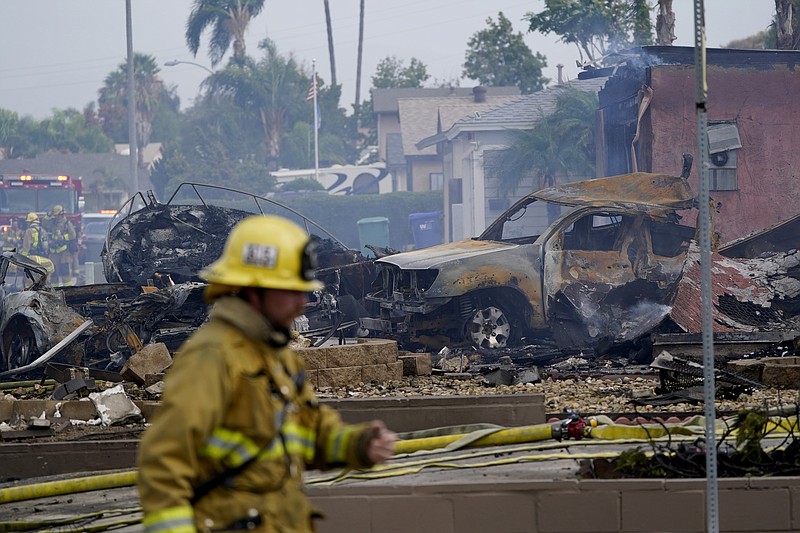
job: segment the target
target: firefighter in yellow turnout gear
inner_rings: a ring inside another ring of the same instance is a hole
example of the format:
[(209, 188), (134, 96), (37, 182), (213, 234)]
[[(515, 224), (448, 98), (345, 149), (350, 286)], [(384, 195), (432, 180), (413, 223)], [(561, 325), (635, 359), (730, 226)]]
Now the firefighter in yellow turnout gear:
[(396, 436), (380, 422), (346, 426), (335, 411), (320, 403), (305, 376), (303, 362), (288, 345), (292, 321), (304, 312), (308, 292), (323, 288), (314, 277), (316, 259), (312, 242), (300, 227), (280, 217), (258, 215), (242, 220), (230, 233), (222, 257), (200, 274), (209, 282), (204, 296), (213, 304), (208, 321), (181, 347), (167, 376), (162, 402), (139, 447), (139, 490), (146, 532), (183, 532), (225, 530), (298, 533), (314, 532), (313, 511), (301, 488), (304, 468), (365, 467), (384, 462), (392, 455)]
[(18, 218), (12, 218), (10, 221), (9, 228), (4, 236), (3, 251), (11, 251), (13, 250), (20, 251), (23, 243), (24, 231), (21, 226)]
[(53, 262), (47, 257), (48, 249), (48, 236), (46, 231), (41, 227), (38, 215), (32, 211), (26, 218), (26, 228), (23, 236), (22, 245), (20, 252), (43, 267), (47, 272), (50, 276), (55, 270)]
[(68, 218), (61, 205), (55, 205), (46, 218), (48, 222), (47, 230), (49, 235), (49, 256), (55, 266), (55, 272), (53, 276), (53, 286), (59, 286), (74, 285), (77, 271), (73, 273), (73, 251), (77, 243), (77, 233), (74, 226)]

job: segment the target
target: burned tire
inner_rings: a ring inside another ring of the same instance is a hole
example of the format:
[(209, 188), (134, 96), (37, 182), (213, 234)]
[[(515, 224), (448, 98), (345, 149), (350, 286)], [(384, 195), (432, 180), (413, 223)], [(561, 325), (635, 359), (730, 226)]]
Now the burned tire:
[(488, 349), (496, 349), (506, 347), (517, 332), (513, 317), (502, 307), (495, 303), (486, 303), (473, 310), (469, 317), (465, 326), (465, 340), (476, 347)]
[(34, 334), (30, 327), (26, 324), (18, 327), (10, 328), (13, 331), (8, 339), (4, 339), (4, 353), (7, 359), (6, 364), (6, 369), (10, 370), (22, 367), (32, 362), (41, 355), (37, 346)]

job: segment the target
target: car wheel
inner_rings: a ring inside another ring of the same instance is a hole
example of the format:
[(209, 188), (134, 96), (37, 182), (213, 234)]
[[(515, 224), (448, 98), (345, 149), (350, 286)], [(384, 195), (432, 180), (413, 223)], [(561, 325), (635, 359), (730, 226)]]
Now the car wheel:
[(512, 322), (507, 312), (497, 305), (487, 305), (474, 310), (466, 325), (465, 332), (467, 341), (480, 348), (491, 349), (503, 348), (507, 346), (512, 334)]
[(8, 349), (7, 353), (8, 359), (8, 369), (10, 370), (22, 367), (34, 361), (40, 355), (33, 332), (28, 327), (14, 333), (8, 345)]

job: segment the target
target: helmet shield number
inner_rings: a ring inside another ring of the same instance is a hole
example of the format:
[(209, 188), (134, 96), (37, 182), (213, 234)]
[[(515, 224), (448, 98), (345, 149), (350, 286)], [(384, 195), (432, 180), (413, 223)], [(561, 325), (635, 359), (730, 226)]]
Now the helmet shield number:
[(247, 244), (243, 247), (242, 254), (242, 263), (245, 265), (271, 269), (274, 269), (277, 262), (278, 251), (276, 247), (260, 244)]

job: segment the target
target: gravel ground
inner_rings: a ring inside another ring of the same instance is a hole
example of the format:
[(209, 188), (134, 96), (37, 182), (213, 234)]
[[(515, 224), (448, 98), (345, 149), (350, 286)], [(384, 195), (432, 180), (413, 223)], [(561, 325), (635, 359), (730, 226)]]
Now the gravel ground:
[[(538, 393), (544, 394), (546, 413), (551, 414), (561, 413), (566, 408), (585, 414), (599, 413), (668, 412), (703, 412), (703, 404), (679, 403), (661, 406), (635, 405), (633, 399), (653, 396), (659, 383), (657, 376), (578, 377), (563, 379), (547, 378), (538, 383), (511, 385), (492, 385), (482, 376), (465, 379), (437, 376), (425, 377), (410, 377), (381, 384), (366, 384), (340, 389), (324, 388), (317, 391), (321, 398), (400, 397)], [(797, 392), (774, 389), (755, 390), (750, 394), (743, 394), (734, 400), (719, 400), (716, 407), (722, 411), (735, 411), (743, 408), (770, 407), (796, 403)]]
[[(703, 405), (699, 403), (675, 403), (660, 406), (638, 405), (632, 400), (654, 396), (659, 381), (655, 375), (640, 375), (599, 377), (579, 376), (556, 379), (548, 377), (539, 382), (515, 385), (494, 385), (482, 376), (454, 375), (441, 375), (410, 377), (384, 383), (369, 383), (343, 388), (322, 388), (317, 391), (319, 397), (325, 399), (408, 397), (432, 396), (522, 394), (543, 393), (547, 416), (557, 415), (569, 409), (582, 415), (624, 413), (660, 413), (665, 420), (674, 415), (684, 416), (689, 413), (703, 414)], [(745, 408), (768, 408), (797, 403), (797, 391), (762, 389), (730, 400), (717, 400), (717, 409), (729, 413)], [(109, 438), (138, 438), (145, 427), (141, 424), (108, 427), (87, 425), (69, 427), (50, 437), (37, 437), (37, 442)], [(12, 400), (47, 398), (50, 393), (45, 389), (8, 391), (0, 399)], [(145, 396), (145, 392), (132, 388), (129, 395), (137, 399), (156, 399)]]

